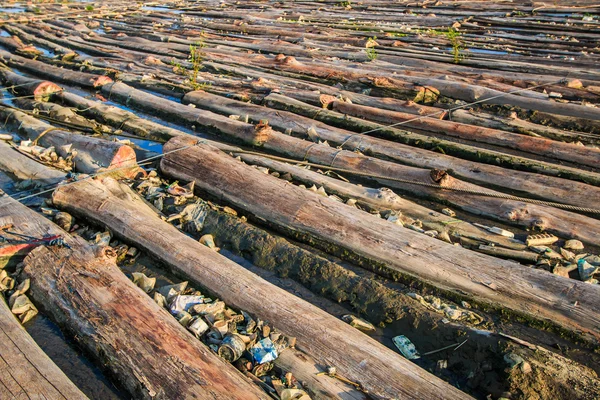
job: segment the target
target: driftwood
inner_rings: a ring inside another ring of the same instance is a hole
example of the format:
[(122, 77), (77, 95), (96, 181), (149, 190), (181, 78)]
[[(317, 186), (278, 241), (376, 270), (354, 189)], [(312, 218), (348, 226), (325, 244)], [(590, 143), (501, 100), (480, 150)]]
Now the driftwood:
[(52, 126), (20, 111), (7, 108), (0, 107), (0, 114), (9, 126), (23, 136), (45, 147), (54, 146), (58, 155), (66, 158), (73, 149), (77, 152), (74, 159), (76, 171), (84, 173), (93, 173), (103, 170), (113, 169), (118, 173), (127, 176), (136, 174), (138, 169), (134, 150), (129, 146), (92, 137), (71, 133)]
[[(455, 294), (459, 293), (475, 298), (480, 302), (512, 310), (536, 319), (548, 319), (568, 329), (581, 330), (598, 338), (596, 329), (600, 316), (593, 313), (593, 302), (587, 302), (600, 296), (600, 288), (581, 282), (566, 280), (543, 271), (526, 268), (516, 263), (502, 261), (483, 255), (475, 254), (389, 223), (378, 218), (367, 216), (360, 211), (293, 186), (248, 167), (216, 149), (198, 143), (193, 147), (165, 155), (160, 164), (164, 172), (178, 179), (196, 182), (196, 186), (229, 203), (261, 218), (273, 225), (296, 236), (322, 246), (338, 254), (352, 254), (354, 259), (381, 273), (399, 278), (420, 280)], [(166, 153), (193, 144), (198, 140), (179, 137), (170, 140), (165, 147)]]
[[(297, 337), (297, 344), (321, 365), (333, 365), (345, 377), (361, 384), (373, 398), (422, 398), (437, 399), (464, 398), (465, 394), (448, 385), (362, 333), (314, 306), (274, 286), (191, 238), (181, 233), (171, 225), (163, 221), (129, 188), (107, 177), (101, 182), (97, 180), (88, 180), (75, 185), (60, 188), (53, 194), (53, 202), (58, 206), (87, 217), (110, 227), (115, 233), (156, 257), (174, 270), (190, 278), (230, 305), (244, 310), (272, 323), (275, 327), (289, 335)], [(96, 195), (89, 196), (90, 191)]]
[(0, 370), (2, 374), (0, 381), (0, 397), (4, 399), (31, 399), (42, 398), (49, 399), (82, 400), (87, 398), (67, 377), (38, 346), (11, 312), (4, 300), (0, 298), (0, 355)]
[(25, 258), (22, 277), (31, 279), (31, 296), (58, 324), (72, 333), (79, 343), (107, 367), (119, 382), (136, 398), (183, 398), (194, 396), (207, 399), (256, 398), (267, 399), (266, 394), (239, 375), (235, 368), (223, 361), (182, 327), (178, 322), (128, 279), (115, 264), (115, 259), (107, 248), (93, 248), (80, 238), (74, 238), (43, 217), (4, 195), (0, 199), (0, 222), (13, 224), (16, 232), (36, 237), (51, 234), (61, 235), (70, 248), (50, 247), (37, 248)]
[(31, 60), (12, 54), (0, 49), (0, 60), (13, 68), (23, 70), (50, 79), (62, 82), (74, 83), (83, 87), (94, 88), (112, 82), (109, 77), (96, 75), (55, 67), (39, 61)]
[(196, 126), (200, 124), (212, 132), (222, 133), (244, 143), (262, 148), (300, 160), (304, 159), (323, 165), (330, 165), (347, 170), (370, 174), (377, 181), (384, 185), (421, 196), (443, 201), (470, 212), (513, 224), (551, 231), (566, 237), (575, 237), (590, 243), (595, 241), (596, 234), (600, 229), (599, 221), (581, 215), (553, 208), (516, 201), (451, 192), (392, 180), (396, 177), (445, 187), (483, 191), (493, 194), (498, 193), (454, 178), (445, 172), (437, 170), (431, 171), (402, 165), (377, 159), (352, 152), (332, 148), (326, 145), (305, 141), (274, 131), (269, 127), (262, 124), (255, 126), (206, 111), (184, 106), (138, 90), (121, 83), (104, 86), (102, 90), (129, 105), (184, 124)]
[[(185, 95), (181, 102), (194, 104), (201, 108), (226, 115), (248, 115), (249, 120), (257, 123), (261, 120), (266, 120), (275, 128), (312, 141), (322, 140), (349, 150), (357, 149), (364, 153), (383, 159), (388, 159), (404, 164), (425, 168), (451, 169), (455, 177), (490, 187), (499, 187), (503, 190), (510, 189), (548, 200), (581, 205), (588, 204), (589, 197), (583, 193), (597, 192), (600, 197), (600, 189), (577, 182), (520, 171), (508, 171), (497, 166), (488, 165), (413, 147), (413, 142), (421, 146), (428, 142), (434, 150), (438, 144), (444, 144), (426, 136), (409, 133), (402, 135), (400, 140), (407, 142), (410, 146), (365, 135), (356, 135), (352, 132), (331, 126), (308, 117), (300, 116), (288, 111), (270, 109), (262, 106), (238, 101), (200, 91), (194, 91)], [(450, 142), (444, 143), (458, 151), (463, 150), (480, 154), (481, 149)], [(283, 104), (285, 97), (272, 94), (267, 97), (267, 103)], [(306, 111), (314, 111), (314, 116), (319, 119), (330, 111), (310, 107)], [(511, 158), (504, 154), (494, 152), (499, 158)], [(294, 108), (300, 107), (293, 99), (289, 104)], [(545, 163), (544, 167), (552, 169), (554, 164)], [(347, 120), (342, 114), (334, 113), (342, 119)], [(443, 149), (450, 150), (448, 146)]]

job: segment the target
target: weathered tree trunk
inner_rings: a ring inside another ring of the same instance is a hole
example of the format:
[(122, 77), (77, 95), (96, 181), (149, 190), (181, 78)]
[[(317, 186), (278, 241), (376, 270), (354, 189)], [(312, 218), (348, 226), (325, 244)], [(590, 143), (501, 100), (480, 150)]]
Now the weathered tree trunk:
[(1, 373), (0, 382), (0, 398), (7, 399), (49, 399), (82, 400), (87, 398), (52, 361), (33, 340), (12, 313), (3, 299), (0, 299), (0, 369)]
[(0, 60), (13, 68), (23, 70), (28, 72), (34, 74), (58, 81), (76, 84), (88, 88), (96, 88), (113, 81), (108, 76), (102, 76), (76, 71), (54, 67), (39, 61), (31, 60), (15, 55), (0, 49)]
[(0, 107), (0, 115), (15, 131), (33, 141), (37, 141), (42, 146), (47, 147), (54, 146), (59, 156), (66, 157), (72, 150), (76, 150), (77, 154), (74, 158), (75, 168), (78, 172), (87, 173), (93, 173), (105, 170), (115, 170), (115, 172), (124, 176), (134, 176), (138, 171), (135, 152), (131, 147), (125, 145), (96, 138), (72, 133), (59, 129), (26, 114), (20, 111)]
[(346, 102), (334, 100), (329, 104), (333, 110), (341, 113), (374, 121), (387, 125), (402, 123), (408, 127), (429, 131), (474, 142), (480, 142), (505, 147), (559, 160), (566, 161), (591, 167), (597, 167), (600, 160), (600, 150), (552, 140), (521, 135), (478, 126), (474, 126), (450, 121), (445, 121), (429, 118), (415, 120), (413, 115), (394, 111), (382, 110), (373, 107), (359, 106)]
[[(431, 147), (440, 145), (448, 152), (471, 152), (479, 157), (484, 150), (451, 142), (433, 139), (426, 136), (409, 132), (398, 134), (399, 139), (410, 146), (365, 135), (357, 135), (349, 131), (334, 127), (308, 117), (300, 116), (288, 111), (280, 111), (253, 104), (238, 101), (200, 91), (194, 91), (185, 95), (181, 102), (194, 104), (201, 108), (226, 115), (248, 115), (249, 120), (256, 123), (262, 120), (267, 120), (271, 126), (281, 131), (291, 132), (295, 135), (313, 141), (326, 141), (351, 151), (357, 149), (366, 154), (383, 159), (388, 159), (404, 164), (425, 168), (451, 169), (455, 177), (502, 190), (511, 189), (535, 197), (560, 202), (566, 201), (583, 206), (589, 202), (589, 192), (597, 192), (600, 197), (600, 189), (592, 186), (559, 178), (519, 171), (512, 171), (496, 166), (466, 160), (411, 146), (424, 146), (429, 142)], [(316, 118), (330, 122), (326, 119), (330, 112), (344, 121), (348, 119), (341, 114), (309, 106), (305, 111), (314, 111)], [(287, 101), (283, 96), (271, 94), (267, 98), (267, 102), (286, 103), (295, 108), (300, 107), (295, 100)], [(490, 152), (497, 158), (511, 159), (513, 157), (497, 152)], [(539, 163), (550, 169), (554, 168), (554, 164)], [(600, 174), (591, 174), (600, 178)]]
[(47, 101), (53, 93), (56, 93), (62, 91), (60, 87), (52, 82), (32, 79), (19, 75), (7, 70), (0, 70), (0, 77), (7, 86), (16, 86), (12, 89), (16, 92), (26, 93), (33, 96), (36, 101)]
[(276, 327), (287, 334), (297, 337), (299, 346), (303, 349), (321, 365), (334, 365), (343, 376), (363, 385), (373, 398), (442, 399), (466, 398), (465, 394), (443, 382), (362, 333), (314, 306), (274, 286), (184, 234), (168, 223), (163, 221), (129, 188), (107, 177), (101, 182), (97, 180), (88, 180), (58, 189), (53, 196), (53, 202), (58, 206), (93, 219), (109, 227), (118, 235), (144, 249), (178, 272), (187, 276), (230, 305), (244, 310), (272, 323)]
[[(198, 188), (263, 219), (283, 230), (316, 244), (320, 244), (338, 254), (349, 253), (357, 260), (381, 273), (406, 279), (417, 279), (456, 295), (463, 293), (479, 302), (509, 309), (517, 313), (528, 314), (530, 318), (548, 319), (568, 329), (582, 331), (600, 339), (596, 328), (600, 314), (593, 312), (595, 301), (600, 300), (600, 287), (555, 276), (543, 271), (526, 268), (516, 263), (501, 261), (484, 255), (476, 254), (389, 223), (380, 219), (288, 184), (242, 164), (213, 147), (198, 144), (191, 148), (168, 154), (161, 160), (161, 167), (164, 172), (180, 180), (195, 181)], [(165, 147), (165, 153), (197, 142), (197, 140), (180, 137), (170, 140)]]
[(222, 360), (181, 326), (178, 322), (128, 279), (115, 264), (115, 259), (104, 249), (92, 247), (80, 238), (74, 238), (46, 219), (6, 196), (0, 197), (0, 220), (2, 224), (12, 223), (16, 232), (36, 237), (51, 234), (61, 235), (70, 248), (50, 247), (37, 248), (25, 258), (22, 277), (31, 279), (31, 296), (57, 324), (68, 330), (84, 348), (97, 358), (130, 393), (133, 397), (143, 399), (173, 399), (178, 398), (227, 399), (268, 398), (262, 391), (242, 377), (234, 367)]

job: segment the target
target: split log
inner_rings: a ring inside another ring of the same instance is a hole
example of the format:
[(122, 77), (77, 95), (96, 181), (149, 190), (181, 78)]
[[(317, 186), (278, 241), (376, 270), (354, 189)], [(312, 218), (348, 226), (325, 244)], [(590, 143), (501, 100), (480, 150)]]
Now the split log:
[(416, 366), (411, 362), (355, 329), (314, 306), (263, 280), (247, 270), (180, 232), (174, 227), (161, 219), (128, 187), (108, 178), (101, 182), (97, 179), (83, 181), (77, 184), (60, 188), (53, 194), (53, 202), (58, 206), (92, 219), (109, 227), (118, 235), (162, 261), (174, 270), (190, 278), (230, 305), (244, 310), (272, 323), (276, 328), (298, 338), (297, 344), (321, 365), (334, 365), (343, 376), (362, 385), (376, 399), (400, 397), (410, 399), (464, 399), (466, 395)]
[(3, 299), (0, 299), (0, 364), (0, 370), (2, 374), (0, 378), (0, 397), (4, 399), (49, 399), (82, 400), (87, 398), (50, 359), (29, 335), (12, 313)]
[(67, 157), (71, 150), (76, 150), (77, 154), (74, 158), (76, 171), (84, 173), (94, 173), (105, 170), (115, 170), (115, 172), (124, 176), (134, 176), (138, 171), (135, 152), (131, 147), (121, 144), (87, 136), (71, 133), (54, 127), (22, 112), (0, 106), (0, 115), (10, 127), (23, 136), (45, 147), (55, 146), (57, 154), (63, 157)]
[(128, 279), (115, 264), (115, 259), (106, 248), (93, 248), (80, 238), (74, 238), (43, 217), (6, 196), (0, 197), (0, 220), (3, 224), (12, 223), (16, 232), (36, 237), (51, 234), (61, 235), (68, 247), (38, 247), (26, 257), (21, 277), (31, 279), (30, 295), (58, 325), (68, 330), (85, 349), (106, 366), (117, 380), (136, 398), (149, 399), (199, 398), (204, 399), (268, 399), (264, 393), (239, 375), (235, 368), (221, 359), (184, 329), (178, 322)]
[(400, 227), (305, 190), (290, 185), (245, 165), (210, 146), (199, 144), (173, 153), (172, 151), (196, 143), (195, 139), (179, 137), (170, 140), (164, 148), (166, 155), (161, 161), (161, 168), (167, 174), (181, 180), (195, 181), (197, 187), (226, 202), (259, 217), (280, 229), (295, 236), (328, 249), (332, 252), (342, 256), (350, 254), (350, 258), (385, 275), (406, 280), (416, 279), (448, 292), (453, 296), (468, 296), (480, 303), (485, 303), (536, 319), (547, 319), (569, 330), (579, 330), (598, 339), (597, 327), (600, 320), (600, 314), (593, 311), (600, 296), (600, 287), (555, 276), (543, 271), (526, 268), (517, 263), (504, 261), (465, 250)]
[(58, 81), (62, 82), (73, 83), (86, 88), (95, 88), (106, 84), (112, 82), (112, 79), (106, 76), (102, 76), (55, 67), (42, 62), (28, 59), (15, 55), (0, 49), (0, 60), (11, 67), (17, 69), (26, 71), (30, 73)]
[(473, 142), (480, 142), (514, 149), (538, 155), (596, 168), (600, 160), (600, 150), (552, 140), (521, 135), (478, 126), (467, 125), (452, 121), (444, 121), (431, 118), (424, 118), (415, 120), (413, 115), (394, 111), (383, 110), (372, 107), (362, 106), (342, 101), (335, 100), (330, 103), (331, 109), (344, 114), (363, 118), (387, 125), (403, 123), (407, 127), (438, 133), (448, 136), (456, 137)]

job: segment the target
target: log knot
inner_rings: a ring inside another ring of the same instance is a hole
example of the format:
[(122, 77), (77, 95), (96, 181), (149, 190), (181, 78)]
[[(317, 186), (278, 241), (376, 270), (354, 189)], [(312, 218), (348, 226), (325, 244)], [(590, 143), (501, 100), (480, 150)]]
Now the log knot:
[(444, 170), (438, 169), (434, 169), (430, 171), (430, 176), (433, 181), (437, 183), (441, 183), (446, 176), (447, 176), (447, 172)]

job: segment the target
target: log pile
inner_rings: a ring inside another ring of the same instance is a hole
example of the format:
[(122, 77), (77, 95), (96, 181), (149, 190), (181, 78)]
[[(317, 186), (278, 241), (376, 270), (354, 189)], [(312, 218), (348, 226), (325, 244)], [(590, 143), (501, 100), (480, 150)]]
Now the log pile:
[[(556, 2), (421, 2), (384, 0), (338, 1), (160, 2), (142, 5), (112, 1), (97, 3), (46, 3), (0, 7), (0, 172), (5, 192), (0, 199), (0, 286), (7, 302), (0, 305), (6, 339), (0, 355), (12, 379), (0, 378), (2, 396), (86, 398), (42, 352), (18, 323), (29, 324), (38, 310), (57, 324), (131, 398), (272, 398), (279, 399), (512, 398), (551, 398), (579, 398), (598, 391), (600, 300), (600, 137), (599, 6), (592, 1)], [(147, 257), (154, 269), (143, 269), (137, 260)], [(556, 375), (554, 368), (569, 369), (570, 374)], [(161, 280), (182, 283), (154, 287)]]

